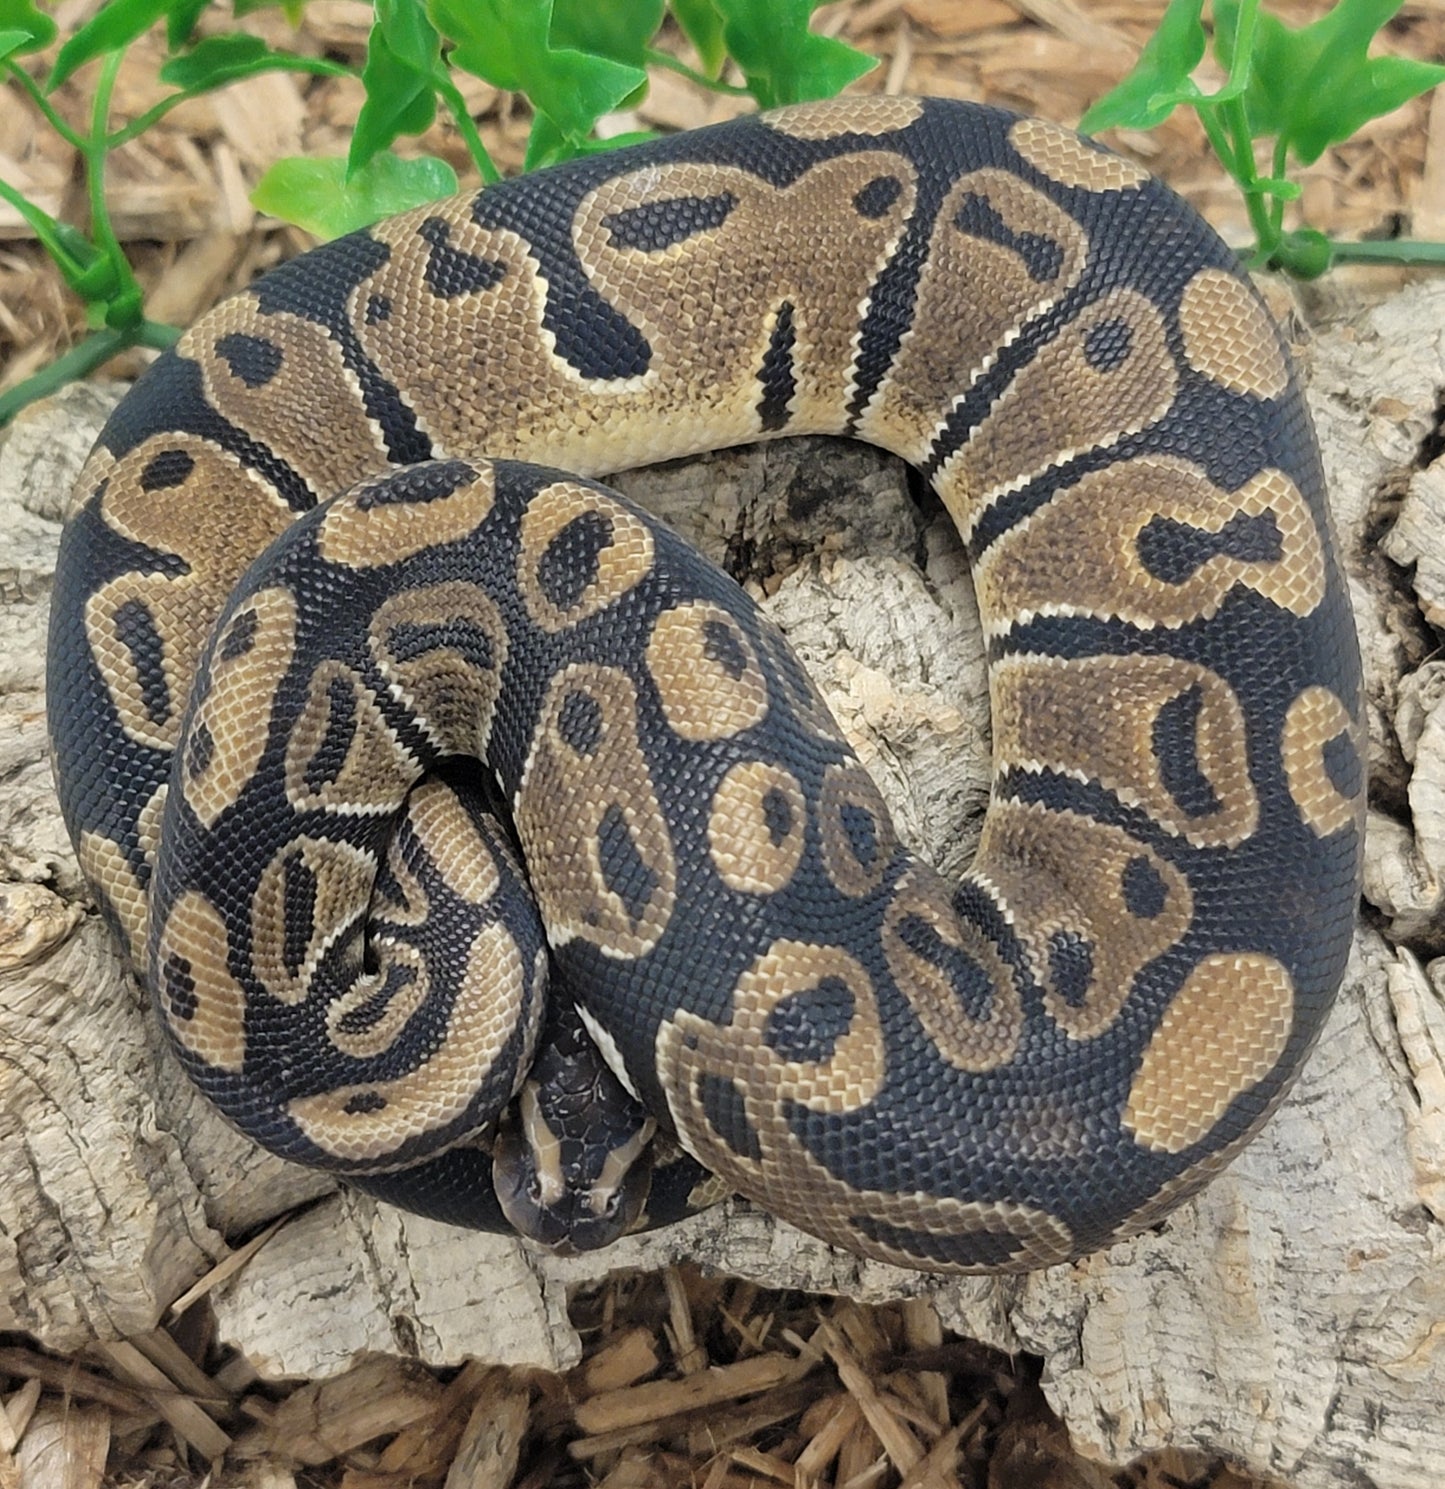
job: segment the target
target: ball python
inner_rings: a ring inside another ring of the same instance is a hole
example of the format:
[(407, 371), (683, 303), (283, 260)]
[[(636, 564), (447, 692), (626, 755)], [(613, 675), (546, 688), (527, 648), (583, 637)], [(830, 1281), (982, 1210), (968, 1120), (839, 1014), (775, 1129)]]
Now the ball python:
[[(1360, 663), (1309, 415), (1280, 335), (1228, 247), (1139, 167), (1055, 125), (961, 102), (874, 96), (803, 105), (589, 157), (409, 212), (304, 253), (206, 315), (148, 369), (110, 418), (80, 479), (54, 583), (49, 718), (60, 798), (86, 880), (129, 951), (184, 1068), (233, 1124), (265, 1146), (424, 1213), (589, 1245), (682, 1207), (676, 1196), (617, 1199), (654, 1124), (698, 1174), (859, 1255), (921, 1269), (1016, 1270), (1063, 1262), (1154, 1224), (1238, 1153), (1281, 1099), (1313, 1044), (1343, 975), (1360, 872), (1362, 781)], [(736, 584), (594, 476), (666, 458), (802, 432), (879, 444), (922, 471), (954, 521), (970, 559), (990, 664), (994, 775), (977, 861), (954, 886), (900, 844), (878, 792), (780, 635)], [(552, 1220), (493, 1192), (491, 1157), (518, 1146), (532, 1154), (528, 1190)]]

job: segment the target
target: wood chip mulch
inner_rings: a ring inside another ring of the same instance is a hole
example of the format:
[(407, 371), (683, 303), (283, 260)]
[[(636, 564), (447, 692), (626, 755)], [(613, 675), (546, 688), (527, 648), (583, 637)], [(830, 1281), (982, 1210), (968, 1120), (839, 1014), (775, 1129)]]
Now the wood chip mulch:
[(866, 1309), (850, 1301), (776, 1292), (682, 1268), (659, 1274), (621, 1274), (574, 1299), (573, 1318), (586, 1345), (582, 1363), (564, 1375), (470, 1363), (446, 1373), (390, 1356), (371, 1356), (339, 1376), (316, 1382), (262, 1383), (240, 1358), (215, 1350), (203, 1302), (173, 1325), (63, 1361), (0, 1335), (0, 1489), (503, 1489), (1108, 1489), (1258, 1489), (1223, 1465), (1169, 1452), (1116, 1473), (1078, 1459), (1039, 1388), (1039, 1363), (945, 1335), (930, 1304), (919, 1299)]
[[(1170, 1453), (1117, 1474), (1076, 1458), (1042, 1397), (1039, 1360), (1010, 1359), (944, 1334), (923, 1301), (866, 1309), (847, 1301), (778, 1293), (685, 1271), (615, 1278), (574, 1301), (586, 1357), (562, 1377), (469, 1364), (449, 1373), (377, 1356), (326, 1382), (265, 1383), (213, 1341), (204, 1296), (169, 1326), (62, 1360), (18, 1336), (0, 1336), (0, 1489), (582, 1489), (766, 1489), (1259, 1489), (1224, 1466)], [(343, 153), (361, 98), (351, 83), (276, 73), (185, 105), (114, 157), (108, 190), (155, 318), (184, 325), (220, 296), (307, 245), (303, 234), (256, 214), (246, 194), (271, 161), (290, 154)], [(993, 101), (1068, 122), (1125, 73), (1162, 12), (1162, 0), (850, 0), (818, 12), (820, 28), (874, 52), (884, 64), (863, 86)], [(1375, 123), (1302, 174), (1310, 222), (1338, 235), (1445, 237), (1445, 102), (1425, 98)], [(82, 316), (15, 211), (0, 202), (0, 389), (17, 384), (84, 334)], [(0, 175), (52, 211), (81, 216), (75, 162), (16, 88), (0, 88)], [(1247, 240), (1242, 206), (1210, 158), (1194, 120), (1178, 115), (1156, 133), (1115, 138), (1195, 203), (1233, 242)], [(355, 0), (311, 0), (298, 36), (270, 9), (243, 23), (275, 44), (356, 62), (363, 56), (370, 7)], [(623, 127), (687, 128), (737, 110), (659, 70), (649, 99)], [(505, 170), (519, 166), (528, 123), (518, 102), (476, 81), (463, 86), (492, 155)], [(1445, 9), (1433, 0), (1409, 0), (1382, 38), (1383, 50), (1432, 59), (1445, 55)], [(135, 117), (157, 98), (158, 40), (134, 46), (116, 92), (116, 119)], [(57, 104), (72, 122), (84, 118), (92, 72), (84, 71), (62, 89)], [(439, 129), (418, 142), (469, 175), (455, 137)], [(96, 9), (98, 0), (64, 0), (56, 12), (68, 33)], [(1292, 25), (1316, 18), (1325, 6), (1286, 0), (1272, 8)], [(136, 352), (110, 365), (111, 375), (132, 375), (146, 359)], [(1354, 270), (1387, 281), (1397, 270)]]

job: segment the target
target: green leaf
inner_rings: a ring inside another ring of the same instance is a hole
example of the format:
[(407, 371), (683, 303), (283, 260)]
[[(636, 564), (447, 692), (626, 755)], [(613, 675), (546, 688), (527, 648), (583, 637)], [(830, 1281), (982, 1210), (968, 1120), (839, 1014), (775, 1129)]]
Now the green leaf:
[(189, 51), (166, 62), (158, 73), (161, 81), (188, 93), (200, 93), (246, 77), (273, 70), (295, 70), (311, 72), (344, 73), (348, 70), (331, 63), (272, 48), (259, 38), (238, 33), (205, 38)]
[(658, 138), (655, 131), (627, 131), (604, 140), (590, 139), (576, 142), (566, 139), (545, 115), (539, 113), (535, 116), (529, 136), (522, 170), (530, 172), (567, 159), (601, 153)]
[(670, 0), (670, 8), (679, 26), (697, 51), (704, 71), (715, 79), (720, 73), (727, 54), (723, 31), (723, 21), (712, 0)]
[(1202, 0), (1171, 0), (1157, 30), (1147, 41), (1133, 69), (1117, 86), (1093, 104), (1080, 121), (1080, 131), (1090, 135), (1109, 128), (1151, 129), (1163, 122), (1178, 104), (1196, 102), (1202, 95), (1189, 76), (1203, 58), (1206, 42), (1201, 20)]
[(171, 0), (167, 13), (167, 46), (173, 52), (177, 51), (190, 40), (200, 16), (211, 0)]
[(143, 294), (139, 287), (133, 281), (108, 300), (105, 307), (104, 324), (114, 330), (129, 331), (139, 326), (144, 319)]
[(300, 25), (304, 8), (304, 0), (232, 0), (233, 13), (238, 19), (262, 9), (279, 7), (285, 15), (289, 24), (294, 28)]
[(56, 24), (52, 18), (39, 11), (31, 0), (0, 0), (0, 35), (7, 39), (14, 34), (20, 38), (13, 46), (0, 41), (0, 56), (18, 55), (42, 49), (53, 41), (57, 33)]
[[(1298, 161), (1309, 165), (1332, 144), (1345, 140), (1366, 121), (1383, 115), (1445, 79), (1445, 67), (1404, 58), (1369, 58), (1366, 53), (1375, 35), (1398, 11), (1403, 0), (1340, 0), (1330, 12), (1306, 27), (1290, 28), (1271, 15), (1258, 16), (1252, 74), (1243, 98), (1251, 133), (1282, 138)], [(1221, 42), (1228, 47), (1238, 0), (1217, 0), (1215, 11)]]
[(447, 163), (429, 155), (405, 161), (389, 151), (379, 153), (348, 181), (346, 160), (341, 157), (306, 158), (294, 157), (279, 161), (266, 172), (251, 195), (251, 202), (260, 210), (294, 223), (323, 239), (334, 238), (388, 216), (455, 193), (459, 189), (455, 173)]
[(72, 290), (83, 297), (81, 283), (98, 261), (105, 261), (102, 252), (76, 228), (54, 218), (0, 177), (0, 198), (10, 204), (27, 223)]
[(580, 147), (598, 117), (612, 110), (646, 83), (646, 73), (638, 67), (551, 44), (552, 0), (427, 0), (427, 14), (440, 32), (453, 41), (452, 63), (504, 90), (525, 92), (537, 113), (545, 114), (568, 144)]
[(645, 48), (661, 26), (666, 0), (592, 0), (553, 0), (550, 40), (554, 46), (573, 49), (640, 68), (644, 65)]
[(712, 0), (723, 19), (723, 34), (728, 50), (744, 72), (748, 89), (764, 108), (832, 96), (877, 65), (875, 60), (839, 41), (814, 35), (808, 29), (809, 17), (821, 0)]
[(123, 49), (147, 31), (167, 10), (171, 0), (109, 0), (104, 6), (62, 46), (45, 87), (47, 92), (54, 90), (84, 64), (105, 54)]
[(1333, 110), (1320, 107), (1317, 100), (1297, 118), (1289, 134), (1294, 156), (1306, 166), (1316, 160), (1330, 145), (1344, 141), (1369, 120), (1388, 113), (1445, 80), (1445, 66), (1405, 58), (1384, 57), (1366, 60), (1354, 73), (1354, 86), (1335, 100)]
[(375, 19), (368, 38), (367, 55), (362, 77), (366, 95), (353, 135), (348, 160), (348, 172), (352, 177), (401, 134), (416, 135), (429, 128), (436, 116), (436, 79), (442, 66), (440, 37), (415, 0), (375, 0)]

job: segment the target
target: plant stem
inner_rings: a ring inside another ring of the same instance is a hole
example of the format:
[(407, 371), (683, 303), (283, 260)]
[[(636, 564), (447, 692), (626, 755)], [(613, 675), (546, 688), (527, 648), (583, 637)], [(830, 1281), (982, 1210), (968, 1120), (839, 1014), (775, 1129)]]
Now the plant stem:
[(83, 138), (64, 119), (55, 109), (36, 83), (25, 70), (12, 61), (7, 61), (4, 66), (9, 76), (19, 83), (52, 128), (75, 150), (84, 149)]
[[(214, 90), (216, 84), (209, 84), (201, 88), (185, 89), (169, 95), (107, 137), (107, 146), (112, 149), (131, 141), (180, 104)], [(263, 71), (291, 71), (320, 76), (358, 77), (355, 69), (318, 59), (301, 58), (273, 58), (265, 68), (258, 68), (245, 76), (257, 75)], [(226, 81), (241, 81), (239, 77)]]
[[(1277, 179), (1284, 180), (1287, 166), (1288, 139), (1283, 135), (1276, 137), (1271, 170), (1272, 176)], [(1275, 196), (1271, 198), (1269, 217), (1276, 241), (1282, 231), (1285, 202), (1282, 197)]]
[(1279, 240), (1279, 232), (1271, 220), (1271, 208), (1267, 206), (1262, 193), (1256, 189), (1259, 179), (1254, 159), (1252, 139), (1242, 98), (1235, 98), (1223, 104), (1223, 112), (1233, 143), (1233, 166), (1231, 170), (1242, 189), (1248, 214), (1257, 239), (1256, 256), (1266, 258), (1274, 252)]
[(131, 334), (106, 328), (91, 334), (60, 357), (14, 387), (0, 395), (0, 426), (7, 424), (22, 408), (57, 391), (68, 383), (85, 376), (137, 341)]
[(675, 72), (710, 91), (730, 96), (749, 97), (748, 89), (727, 84), (720, 79), (713, 79), (659, 49), (645, 48), (644, 59), (649, 65), (658, 66)]
[(91, 132), (82, 149), (86, 170), (91, 216), (91, 229), (95, 241), (111, 264), (117, 288), (111, 303), (128, 294), (139, 308), (141, 294), (130, 265), (112, 225), (105, 196), (105, 169), (109, 146), (107, 130), (111, 98), (124, 53), (117, 51), (107, 55), (103, 61), (93, 103)]
[(1445, 243), (1428, 241), (1390, 240), (1355, 242), (1330, 241), (1334, 262), (1360, 262), (1410, 264), (1445, 264)]
[(459, 90), (443, 69), (439, 69), (434, 81), (434, 87), (451, 114), (483, 181), (490, 184), (499, 181), (503, 178), (484, 144)]

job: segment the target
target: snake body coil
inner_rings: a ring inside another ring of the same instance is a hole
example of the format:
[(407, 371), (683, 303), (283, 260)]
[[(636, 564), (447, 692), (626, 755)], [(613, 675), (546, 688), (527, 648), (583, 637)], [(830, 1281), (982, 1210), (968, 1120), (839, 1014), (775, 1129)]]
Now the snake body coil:
[[(1309, 419), (1279, 336), (1231, 254), (1185, 206), (1134, 166), (1057, 127), (966, 104), (878, 97), (808, 105), (590, 158), (409, 213), (305, 254), (205, 316), (120, 404), (86, 467), (57, 573), (50, 660), (51, 729), (62, 804), (87, 878), (127, 944), (186, 1069), (234, 1122), (278, 1153), (335, 1170), (399, 1202), (480, 1226), (502, 1222), (478, 1181), (478, 1142), (531, 1067), (547, 986), (564, 989), (619, 1076), (697, 1161), (776, 1214), (860, 1253), (916, 1267), (1017, 1269), (1055, 1263), (1152, 1224), (1233, 1156), (1276, 1106), (1314, 1041), (1343, 973), (1357, 888), (1362, 800), (1360, 666)], [(975, 867), (953, 888), (898, 844), (880, 797), (780, 638), (734, 585), (658, 524), (582, 475), (794, 432), (852, 435), (893, 450), (929, 476), (968, 546), (989, 648), (995, 759), (991, 802)], [(485, 810), (477, 781), (498, 787), (512, 827)], [(563, 1185), (560, 1141), (540, 1159), (546, 1182)]]

